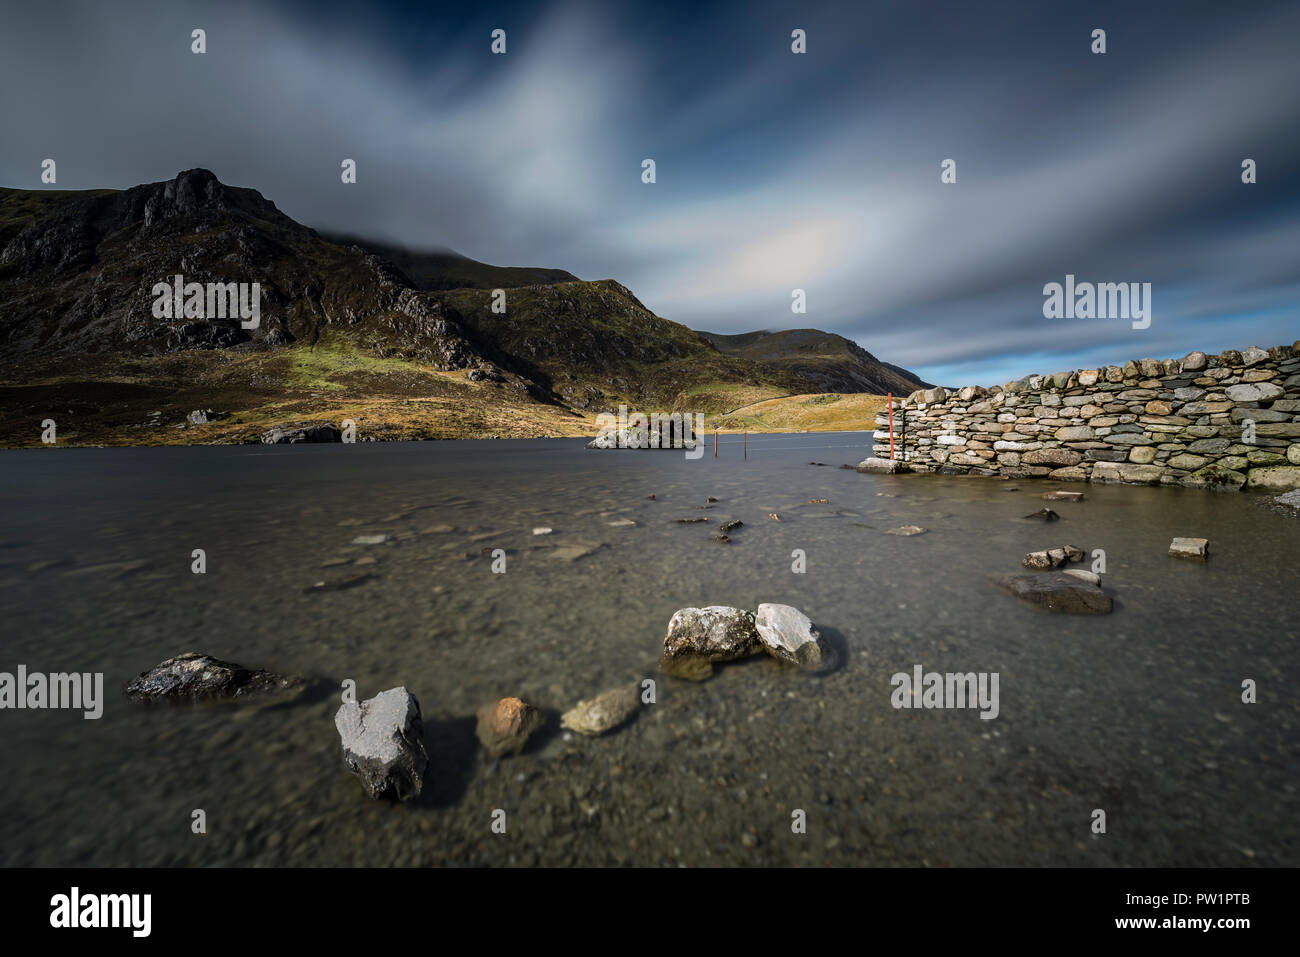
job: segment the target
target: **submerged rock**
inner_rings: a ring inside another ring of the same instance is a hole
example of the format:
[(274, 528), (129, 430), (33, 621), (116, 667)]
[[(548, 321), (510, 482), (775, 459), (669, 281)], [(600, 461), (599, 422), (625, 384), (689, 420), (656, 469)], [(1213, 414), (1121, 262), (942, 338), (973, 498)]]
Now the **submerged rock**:
[(1169, 556), (1178, 558), (1194, 560), (1206, 560), (1208, 552), (1208, 540), (1203, 538), (1189, 538), (1177, 537), (1172, 540), (1168, 552)]
[(588, 736), (604, 734), (622, 725), (634, 715), (640, 707), (639, 682), (634, 682), (629, 685), (609, 690), (591, 699), (581, 701), (561, 716), (561, 722), (564, 727)]
[(1059, 490), (1054, 490), (1043, 493), (1041, 498), (1045, 500), (1074, 501), (1082, 501), (1085, 493), (1077, 491)]
[(884, 534), (906, 537), (918, 535), (927, 531), (925, 528), (914, 525), (904, 525), (896, 528), (885, 530)]
[(251, 694), (282, 691), (301, 691), (306, 683), (300, 678), (251, 669), (206, 655), (191, 652), (167, 659), (128, 683), (124, 692), (130, 697), (154, 699), (165, 698), (237, 697)]
[(478, 710), (476, 732), (480, 742), (492, 757), (498, 758), (508, 754), (518, 754), (523, 750), (530, 735), (541, 726), (543, 719), (540, 711), (516, 697), (506, 697), (493, 704), (486, 704)]
[(798, 609), (788, 605), (772, 603), (763, 603), (758, 606), (755, 622), (755, 628), (765, 651), (779, 660), (809, 668), (818, 668), (830, 658), (829, 651), (820, 633), (809, 618)]
[(345, 702), (335, 714), (335, 724), (341, 739), (346, 766), (361, 782), (368, 795), (375, 800), (388, 794), (404, 801), (420, 794), (428, 764), (428, 757), (424, 746), (422, 718), (418, 701), (405, 687), (391, 688), (363, 702)]
[(1300, 488), (1275, 497), (1274, 501), (1278, 504), (1300, 509)]
[(903, 461), (895, 459), (886, 459), (874, 457), (869, 457), (859, 462), (856, 468), (860, 472), (865, 472), (883, 474), (896, 474), (910, 471)]
[(723, 523), (720, 527), (720, 532), (725, 533), (730, 532), (743, 526), (743, 522), (739, 520), (733, 520)]
[(1099, 586), (1072, 574), (1061, 572), (1049, 572), (1036, 574), (994, 576), (991, 582), (1022, 600), (1051, 611), (1081, 614), (1104, 614), (1113, 611), (1113, 600)]

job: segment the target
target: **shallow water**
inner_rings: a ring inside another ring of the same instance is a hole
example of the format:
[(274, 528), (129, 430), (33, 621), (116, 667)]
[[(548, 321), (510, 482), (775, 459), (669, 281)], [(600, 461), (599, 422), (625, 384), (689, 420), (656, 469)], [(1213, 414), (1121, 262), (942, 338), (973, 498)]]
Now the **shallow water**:
[[(1042, 502), (1048, 483), (933, 476), (873, 476), (809, 463), (856, 463), (871, 440), (860, 434), (751, 436), (747, 460), (736, 438), (695, 462), (676, 452), (587, 451), (580, 440), (5, 452), (0, 543), (1, 670), (105, 672), (103, 719), (56, 711), (1, 711), (0, 863), (8, 865), (763, 864), (886, 865), (1300, 865), (1300, 696), (1295, 685), (1300, 522), (1261, 507), (1254, 495), (1084, 485), (1085, 502)], [(557, 716), (579, 699), (650, 674), (671, 612), (685, 605), (729, 604), (752, 609), (764, 600), (794, 604), (810, 615), (841, 654), (841, 667), (822, 677), (790, 672), (765, 657), (725, 666), (699, 685), (658, 676), (657, 699), (624, 728), (599, 739), (565, 734)], [(345, 677), (366, 697), (404, 683), (421, 701), (432, 766), (421, 798), (406, 804), (370, 801), (344, 768), (332, 718)], [(290, 704), (143, 705), (119, 694), (129, 677), (186, 650), (317, 679), (325, 690)], [(1065, 543), (1105, 551), (1113, 615), (1063, 616), (1027, 607), (987, 583), (990, 573), (1018, 573), (1024, 552)], [(892, 708), (890, 676), (920, 663), (926, 671), (999, 673), (1000, 713)], [(546, 709), (550, 723), (520, 756), (492, 762), (474, 739), (474, 710), (510, 693)], [(1177, 561), (1165, 553), (1177, 534), (1211, 539), (1208, 563)], [(367, 573), (374, 576), (345, 591), (311, 591), (314, 583)], [(745, 522), (726, 546), (709, 538), (730, 518)], [(1022, 519), (1047, 503), (1063, 517), (1050, 525)], [(1258, 682), (1259, 704), (1240, 703), (1242, 679)], [(913, 538), (883, 534), (904, 523), (928, 529)], [(194, 548), (206, 550), (207, 574), (190, 572)], [(206, 811), (207, 834), (190, 832), (194, 808)], [(505, 574), (492, 573), (493, 548), (507, 549)], [(807, 574), (792, 573), (792, 550), (806, 551)], [(793, 810), (805, 811), (807, 833), (791, 833)], [(1107, 833), (1091, 833), (1096, 808), (1106, 811)], [(495, 809), (505, 810), (506, 834), (492, 832)], [(350, 544), (374, 533), (390, 536), (384, 545)]]

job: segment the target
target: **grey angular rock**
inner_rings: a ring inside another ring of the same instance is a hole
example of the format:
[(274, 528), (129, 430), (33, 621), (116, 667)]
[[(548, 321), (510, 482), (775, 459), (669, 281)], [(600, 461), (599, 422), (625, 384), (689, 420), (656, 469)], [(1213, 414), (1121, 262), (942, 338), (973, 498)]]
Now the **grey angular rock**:
[(807, 668), (819, 668), (829, 659), (829, 650), (820, 633), (809, 618), (798, 609), (788, 605), (772, 603), (762, 603), (758, 607), (755, 619), (755, 627), (764, 648), (771, 655), (780, 660)]
[(260, 693), (284, 691), (291, 692), (301, 691), (305, 686), (303, 679), (244, 667), (206, 655), (190, 652), (167, 659), (130, 681), (124, 691), (130, 697), (143, 699), (216, 698), (231, 698)]
[(361, 782), (367, 794), (374, 799), (389, 795), (404, 801), (420, 794), (429, 760), (424, 746), (422, 718), (418, 701), (405, 687), (395, 687), (362, 702), (345, 702), (335, 714), (335, 723), (343, 748), (345, 765)]

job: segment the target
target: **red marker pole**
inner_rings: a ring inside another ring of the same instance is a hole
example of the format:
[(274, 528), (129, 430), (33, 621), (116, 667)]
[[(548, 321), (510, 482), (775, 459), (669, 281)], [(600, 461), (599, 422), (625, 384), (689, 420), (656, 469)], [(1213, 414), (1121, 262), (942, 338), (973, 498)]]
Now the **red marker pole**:
[(887, 396), (889, 412), (890, 451), (890, 457), (892, 461), (895, 457), (893, 428), (892, 421), (892, 391)]

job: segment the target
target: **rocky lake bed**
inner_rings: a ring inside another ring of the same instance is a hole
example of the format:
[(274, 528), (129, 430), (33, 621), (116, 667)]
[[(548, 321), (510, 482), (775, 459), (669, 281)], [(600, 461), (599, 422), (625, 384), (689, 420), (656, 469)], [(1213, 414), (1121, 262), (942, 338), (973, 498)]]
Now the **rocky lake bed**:
[[(1287, 683), (1300, 630), (1294, 586), (1300, 509), (1261, 494), (1134, 486), (1074, 486), (1053, 480), (861, 473), (853, 467), (872, 450), (870, 432), (756, 436), (724, 439), (718, 458), (688, 459), (679, 452), (590, 452), (577, 440), (8, 452), (0, 578), (7, 613), (1, 670), (104, 672), (104, 716), (89, 722), (78, 712), (26, 710), (5, 713), (8, 784), (0, 801), (0, 861), (7, 865), (898, 865), (1293, 866), (1300, 862), (1298, 693)], [(1002, 702), (994, 721), (965, 710), (900, 710), (891, 704), (891, 676), (919, 665), (938, 672), (997, 672)], [(1108, 833), (1091, 833), (1093, 809), (1106, 809)], [(1242, 679), (1257, 683), (1258, 702), (1242, 703)], [(195, 809), (204, 810), (206, 834), (190, 828)]]

